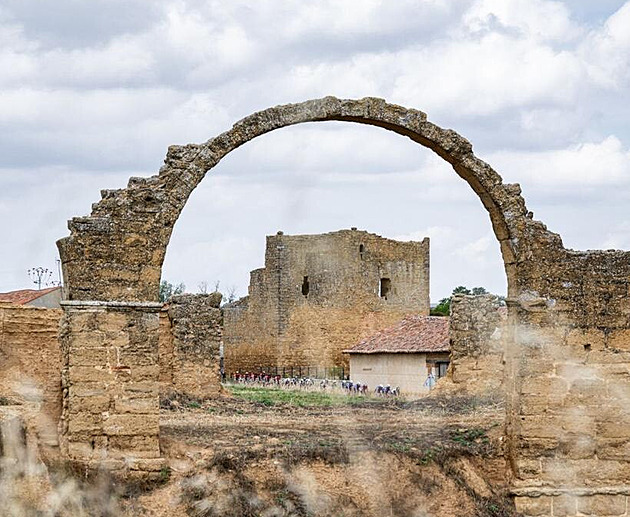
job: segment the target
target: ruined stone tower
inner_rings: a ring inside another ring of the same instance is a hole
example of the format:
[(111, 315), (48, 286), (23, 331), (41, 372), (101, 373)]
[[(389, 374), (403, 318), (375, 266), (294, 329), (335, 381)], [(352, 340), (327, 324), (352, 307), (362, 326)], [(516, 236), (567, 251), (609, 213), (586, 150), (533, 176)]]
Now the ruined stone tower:
[(226, 308), (224, 336), (226, 371), (231, 372), (274, 366), (345, 366), (346, 359), (340, 351), (354, 345), (359, 339), (396, 321), (408, 313), (427, 315), (429, 311), (429, 238), (420, 242), (399, 242), (366, 232), (353, 229), (317, 235), (285, 235), (281, 232), (266, 239), (265, 267), (251, 272), (249, 295)]

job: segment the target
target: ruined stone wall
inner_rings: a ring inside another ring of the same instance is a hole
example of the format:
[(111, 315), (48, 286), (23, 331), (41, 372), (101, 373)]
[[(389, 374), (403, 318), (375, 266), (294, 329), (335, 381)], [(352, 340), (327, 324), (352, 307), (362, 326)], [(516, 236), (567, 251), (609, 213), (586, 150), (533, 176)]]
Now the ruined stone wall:
[[(173, 296), (169, 302), (168, 313), (169, 327), (163, 324), (162, 329), (171, 334), (171, 339), (166, 336), (160, 342), (166, 344), (170, 342), (171, 346), (165, 349), (164, 354), (160, 353), (164, 361), (161, 365), (163, 372), (161, 378), (168, 379), (167, 371), (170, 362), (171, 373), (170, 390), (200, 398), (215, 396), (221, 392), (219, 355), (222, 338), (223, 317), (220, 307), (221, 295), (217, 293), (204, 295), (200, 294), (189, 294)], [(168, 357), (169, 348), (172, 355)]]
[[(396, 132), (429, 149), (451, 164), (455, 172), (470, 185), (487, 211), (496, 238), (499, 243), (508, 282), (508, 324), (505, 337), (506, 451), (510, 465), (509, 476), (518, 508), (526, 515), (627, 515), (630, 490), (630, 415), (627, 402), (630, 391), (629, 299), (630, 253), (613, 251), (576, 252), (564, 248), (561, 238), (533, 218), (517, 184), (506, 184), (490, 166), (474, 155), (471, 143), (450, 129), (443, 129), (428, 121), (425, 113), (373, 98), (355, 99), (326, 98), (274, 107), (254, 114), (236, 123), (231, 129), (203, 143), (170, 147), (158, 175), (147, 178), (131, 178), (126, 189), (101, 191), (102, 199), (93, 205), (91, 216), (72, 219), (69, 223), (70, 235), (58, 242), (69, 300), (79, 300), (106, 313), (117, 304), (157, 301), (162, 264), (173, 228), (192, 191), (222, 158), (245, 143), (265, 133), (299, 123), (334, 120), (368, 124)], [(150, 357), (155, 343), (157, 349), (158, 324), (144, 325), (142, 338), (135, 330), (144, 316), (132, 317), (124, 328), (108, 332), (109, 318), (100, 316), (92, 327), (73, 326), (82, 316), (80, 309), (66, 307), (65, 319), (70, 330), (64, 338), (68, 349), (75, 346), (80, 359), (83, 347), (117, 348), (119, 334), (133, 336), (141, 358)], [(96, 436), (115, 436), (137, 430), (136, 421), (123, 422), (118, 413), (106, 413), (120, 421), (114, 426), (89, 416), (92, 399), (78, 400), (63, 413), (78, 415), (65, 422), (81, 427), (90, 421)], [(116, 378), (111, 371), (102, 382), (111, 387), (110, 404), (129, 391), (126, 378)], [(280, 279), (276, 286), (281, 295), (297, 287), (294, 281)], [(153, 406), (142, 422), (150, 427), (157, 418), (157, 406)], [(158, 375), (147, 381), (147, 389), (157, 391)], [(69, 425), (63, 430), (68, 439), (80, 432)], [(290, 320), (277, 314), (274, 323), (281, 328)], [(95, 375), (109, 371), (102, 364)], [(144, 435), (157, 432), (153, 426)], [(67, 350), (64, 365), (69, 365)], [(112, 451), (118, 450), (114, 439)]]
[(534, 272), (518, 298), (510, 300), (514, 345), (508, 352), (512, 358), (508, 378), (514, 381), (507, 391), (514, 394), (512, 454), (516, 479), (514, 484), (518, 507), (527, 515), (624, 515), (628, 505), (630, 470), (630, 333), (630, 253), (614, 251), (578, 252), (557, 250), (538, 261), (539, 271)]
[(160, 456), (159, 438), (158, 357), (158, 333), (160, 304), (142, 304), (71, 302), (62, 302), (64, 307), (59, 336), (62, 360), (63, 407), (60, 428), (62, 450), (68, 457), (86, 462), (89, 467), (106, 468), (117, 471), (128, 469), (144, 472), (157, 472), (164, 466)]
[(449, 324), (449, 337), (451, 349), (449, 370), (447, 376), (448, 382), (439, 384), (442, 389), (448, 388), (481, 395), (503, 395), (504, 371), (504, 339), (506, 330), (506, 313), (500, 309), (498, 297), (492, 295), (454, 295), (451, 301), (451, 312)]
[(58, 338), (59, 321), (62, 315), (62, 310), (30, 307), (6, 304), (0, 304), (0, 395), (16, 402), (32, 401), (43, 404), (42, 409), (52, 422), (56, 422), (61, 412), (61, 381), (60, 376), (61, 362)]
[[(354, 345), (360, 339), (397, 321), (409, 313), (426, 315), (429, 311), (429, 239), (419, 242), (397, 242), (364, 231), (343, 230), (327, 234), (288, 236), (281, 233), (267, 237), (265, 268), (252, 271), (249, 295), (246, 300), (225, 309), (226, 369), (230, 372), (265, 366), (347, 366), (347, 358), (340, 351)], [(381, 279), (386, 279), (388, 293), (381, 292)]]
[(160, 394), (163, 395), (175, 390), (173, 386), (173, 359), (174, 351), (173, 334), (171, 321), (168, 314), (168, 307), (164, 306), (159, 314), (159, 327), (158, 352)]

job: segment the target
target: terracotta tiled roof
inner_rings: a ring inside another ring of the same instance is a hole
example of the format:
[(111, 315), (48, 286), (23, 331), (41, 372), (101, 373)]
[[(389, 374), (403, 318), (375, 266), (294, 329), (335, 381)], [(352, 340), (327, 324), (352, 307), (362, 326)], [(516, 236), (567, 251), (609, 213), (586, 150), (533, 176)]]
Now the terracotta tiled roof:
[(15, 291), (4, 293), (0, 293), (0, 302), (4, 302), (19, 305), (23, 305), (32, 301), (42, 296), (58, 289), (61, 287), (52, 287), (46, 289), (36, 290), (28, 289)]
[(393, 326), (378, 332), (360, 342), (350, 349), (343, 351), (350, 354), (391, 353), (445, 352), (450, 352), (448, 332), (449, 326), (449, 318), (445, 317), (412, 315), (406, 317), (401, 321)]

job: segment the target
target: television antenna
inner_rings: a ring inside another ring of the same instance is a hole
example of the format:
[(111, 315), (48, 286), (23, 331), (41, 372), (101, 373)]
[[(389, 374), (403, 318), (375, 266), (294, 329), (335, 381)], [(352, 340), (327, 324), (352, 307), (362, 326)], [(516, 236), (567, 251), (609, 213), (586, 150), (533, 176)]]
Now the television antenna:
[(53, 273), (52, 271), (46, 268), (40, 267), (32, 268), (27, 270), (27, 273), (34, 284), (38, 285), (38, 290), (42, 290), (42, 285), (49, 285), (49, 283)]

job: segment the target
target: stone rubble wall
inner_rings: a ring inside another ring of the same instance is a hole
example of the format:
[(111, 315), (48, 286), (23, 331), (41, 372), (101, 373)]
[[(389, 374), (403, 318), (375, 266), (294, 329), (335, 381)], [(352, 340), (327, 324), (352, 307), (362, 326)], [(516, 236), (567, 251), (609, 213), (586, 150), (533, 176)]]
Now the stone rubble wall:
[[(454, 295), (451, 301), (451, 310), (449, 326), (449, 336), (451, 349), (449, 370), (447, 378), (450, 382), (448, 387), (457, 391), (485, 395), (502, 395), (504, 390), (504, 342), (506, 320), (499, 309), (500, 305), (497, 297), (493, 295)], [(440, 382), (438, 386), (447, 387), (446, 383)]]
[[(221, 394), (220, 359), (220, 348), (222, 340), (223, 315), (220, 308), (221, 296), (220, 292), (210, 294), (188, 294), (173, 296), (168, 302), (168, 318), (170, 325), (171, 356), (170, 361), (171, 381), (170, 390), (194, 397), (203, 398), (215, 396)], [(168, 361), (161, 368), (165, 374), (168, 370)], [(168, 348), (163, 357), (167, 361)], [(162, 342), (169, 342), (168, 338)]]

